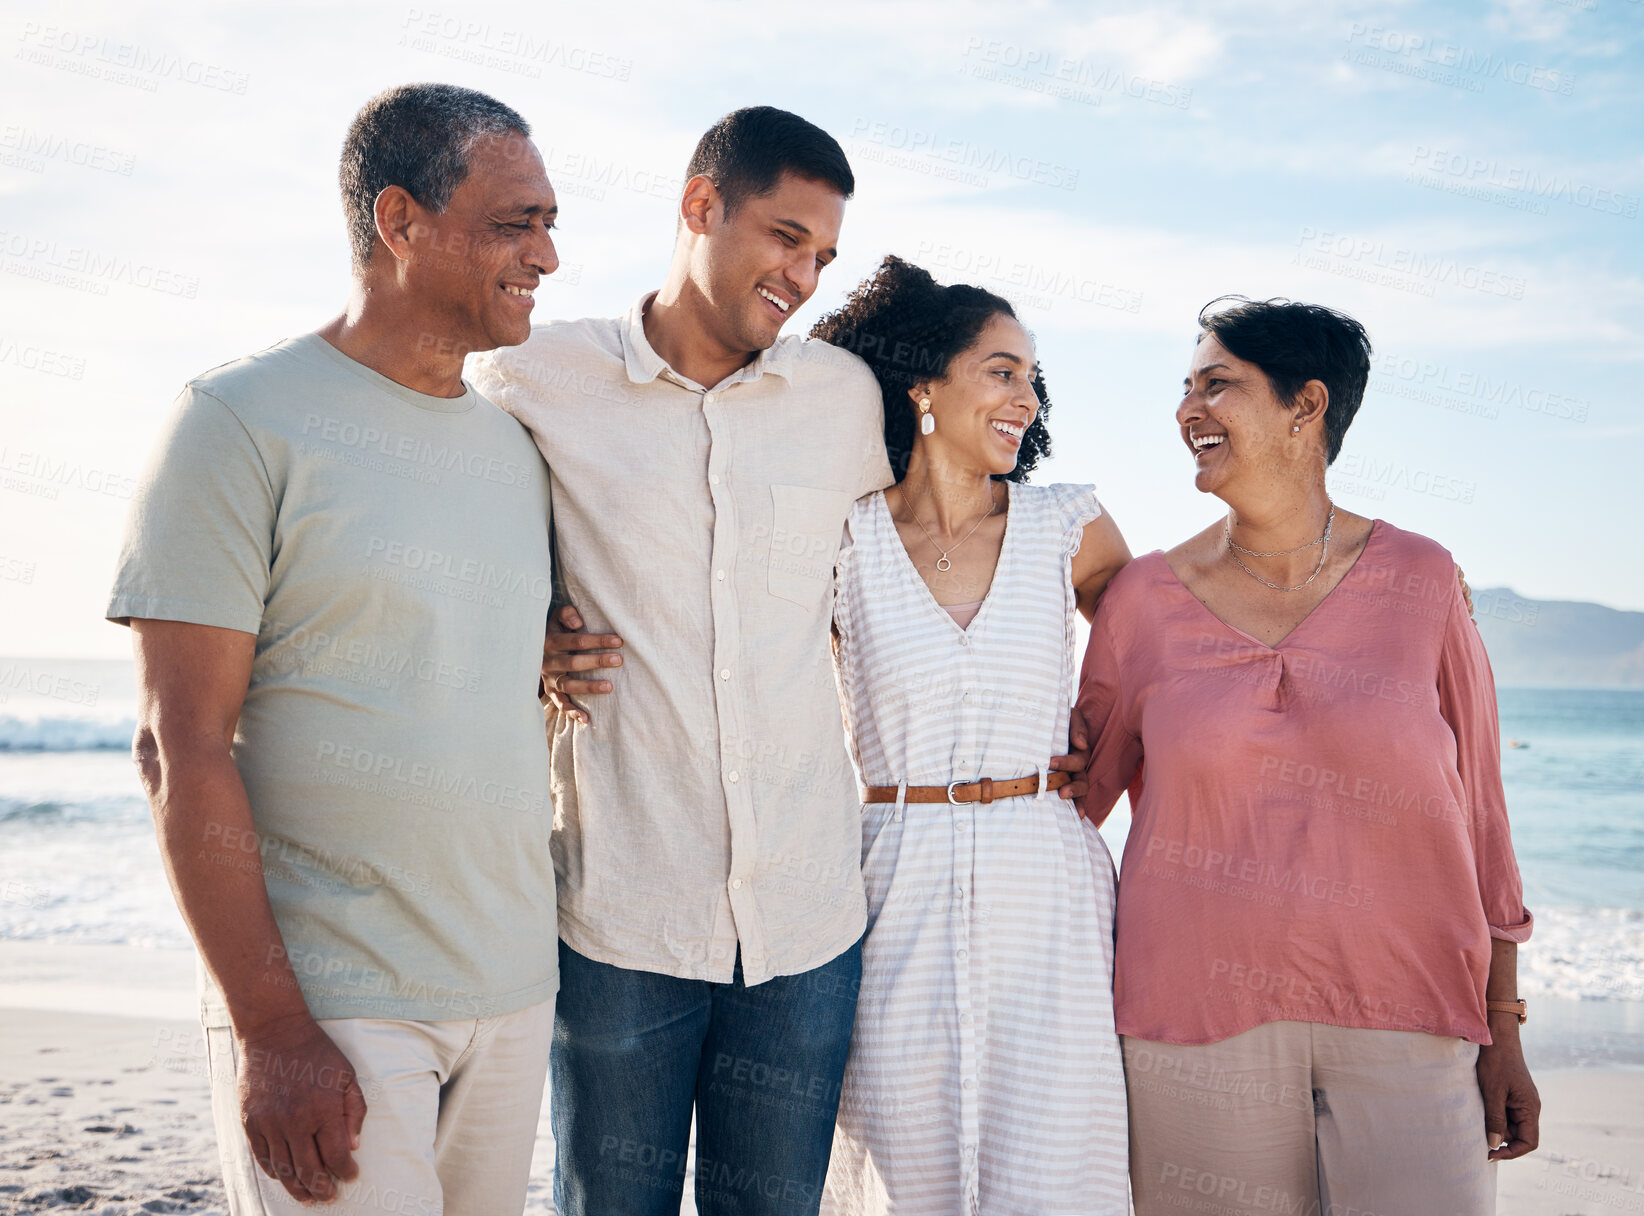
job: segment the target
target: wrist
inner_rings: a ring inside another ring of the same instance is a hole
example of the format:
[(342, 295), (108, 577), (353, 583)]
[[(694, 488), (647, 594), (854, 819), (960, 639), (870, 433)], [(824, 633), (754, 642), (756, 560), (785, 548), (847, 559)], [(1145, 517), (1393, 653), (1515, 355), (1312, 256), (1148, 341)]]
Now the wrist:
[(305, 1003), (295, 1007), (246, 1011), (231, 1010), (230, 1015), (235, 1035), (244, 1043), (272, 1039), (304, 1038), (317, 1024)]
[(1489, 1011), (1487, 1015), (1487, 1026), (1492, 1041), (1490, 1046), (1519, 1048), (1520, 1044), (1520, 1027), (1516, 1014), (1509, 1012)]

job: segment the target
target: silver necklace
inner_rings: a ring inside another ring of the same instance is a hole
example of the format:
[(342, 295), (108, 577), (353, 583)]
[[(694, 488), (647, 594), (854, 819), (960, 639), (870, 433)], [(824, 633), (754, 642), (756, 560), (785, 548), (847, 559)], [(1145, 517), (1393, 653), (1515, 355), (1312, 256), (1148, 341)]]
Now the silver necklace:
[[(947, 554), (955, 551), (975, 533), (983, 522), (996, 512), (998, 506), (992, 501), (993, 491), (990, 484), (990, 507), (978, 519), (975, 525), (967, 532), (965, 536), (945, 550), (937, 542), (923, 522), (916, 508), (910, 504), (910, 513), (928, 540), (940, 555), (934, 567), (939, 571), (946, 572), (953, 566)], [(920, 497), (929, 497), (929, 486), (927, 482), (925, 494)]]
[[(1240, 545), (1231, 538), (1230, 519), (1224, 519), (1224, 538), (1229, 546), (1228, 554), (1244, 572), (1270, 588), (1285, 592), (1303, 589), (1316, 579), (1327, 560), (1329, 543), (1332, 534), (1335, 511), (1332, 502), (1323, 534), (1315, 540), (1289, 550), (1265, 552), (1251, 550)], [(1314, 570), (1302, 583), (1292, 586), (1284, 586), (1270, 581), (1249, 568), (1238, 555), (1240, 552), (1259, 557), (1285, 556), (1299, 552), (1315, 545), (1322, 545), (1319, 561)]]

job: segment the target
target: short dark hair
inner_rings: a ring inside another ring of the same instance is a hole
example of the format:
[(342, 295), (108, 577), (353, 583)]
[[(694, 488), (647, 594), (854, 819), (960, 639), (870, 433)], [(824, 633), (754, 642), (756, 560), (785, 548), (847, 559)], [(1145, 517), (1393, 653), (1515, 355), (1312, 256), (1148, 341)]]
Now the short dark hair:
[(481, 137), (513, 133), (529, 138), (530, 126), (518, 112), (486, 94), (450, 84), (418, 82), (389, 89), (370, 99), (354, 118), (342, 147), (339, 178), (354, 267), (359, 271), (369, 264), (377, 237), (373, 204), (382, 190), (394, 184), (403, 188), (422, 206), (436, 213), (443, 212), (467, 175), (471, 150)]
[[(1209, 302), (1199, 313), (1200, 339), (1210, 333), (1235, 357), (1256, 365), (1265, 374), (1275, 395), (1286, 405), (1293, 405), (1308, 380), (1320, 380), (1329, 392), (1324, 421), (1327, 464), (1337, 459), (1346, 433), (1360, 407), (1369, 377), (1372, 347), (1364, 326), (1353, 317), (1325, 306), (1295, 302), (1282, 298), (1253, 301), (1244, 296), (1226, 295)], [(1216, 308), (1231, 300), (1231, 307)]]
[(723, 200), (726, 217), (732, 215), (746, 200), (772, 193), (784, 172), (823, 182), (848, 199), (854, 194), (855, 180), (846, 156), (837, 141), (825, 131), (797, 115), (769, 106), (742, 108), (722, 117), (702, 136), (687, 167), (686, 179), (703, 175), (713, 182)]
[[(809, 335), (862, 357), (877, 377), (882, 391), (886, 448), (895, 477), (899, 482), (906, 474), (914, 439), (915, 413), (907, 394), (919, 382), (945, 377), (954, 359), (973, 345), (986, 325), (997, 315), (1017, 316), (1009, 301), (985, 289), (967, 284), (939, 285), (927, 271), (894, 255), (886, 256), (874, 275), (856, 287), (843, 307), (817, 320)], [(1051, 405), (1041, 372), (1036, 370), (1032, 385), (1040, 405), (1022, 440), (1015, 469), (1003, 479), (1022, 483), (1051, 448), (1046, 420)]]

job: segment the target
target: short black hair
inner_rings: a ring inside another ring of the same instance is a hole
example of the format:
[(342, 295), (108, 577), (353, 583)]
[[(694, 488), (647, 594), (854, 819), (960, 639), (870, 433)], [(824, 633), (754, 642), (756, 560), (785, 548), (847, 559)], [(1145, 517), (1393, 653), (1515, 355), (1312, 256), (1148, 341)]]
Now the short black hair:
[(436, 213), (443, 212), (467, 175), (472, 147), (483, 136), (515, 133), (529, 138), (530, 126), (518, 112), (486, 94), (450, 84), (420, 83), (393, 87), (371, 98), (353, 119), (342, 148), (339, 177), (354, 267), (358, 272), (369, 264), (377, 237), (373, 204), (382, 190), (394, 184), (406, 190), (420, 205)]
[(1327, 465), (1338, 457), (1346, 433), (1360, 407), (1369, 378), (1372, 347), (1364, 325), (1345, 313), (1320, 305), (1295, 302), (1280, 297), (1256, 302), (1240, 295), (1226, 295), (1209, 302), (1199, 313), (1200, 339), (1211, 334), (1234, 356), (1257, 366), (1264, 373), (1275, 395), (1286, 405), (1294, 405), (1308, 380), (1320, 380), (1329, 392), (1324, 422)]
[[(917, 383), (945, 377), (954, 359), (973, 345), (989, 321), (999, 314), (1017, 318), (1010, 301), (988, 290), (968, 284), (939, 285), (927, 270), (890, 254), (873, 275), (855, 288), (844, 306), (816, 321), (809, 336), (850, 351), (865, 361), (879, 381), (882, 393), (886, 449), (896, 481), (906, 475), (915, 435), (915, 411), (907, 394)], [(1050, 455), (1050, 438), (1046, 422), (1051, 403), (1040, 370), (1031, 383), (1040, 406), (1020, 445), (1016, 467), (1002, 479), (1023, 483), (1042, 458)]]
[(855, 179), (843, 150), (830, 134), (795, 114), (769, 106), (755, 106), (736, 110), (717, 121), (701, 138), (687, 167), (686, 180), (701, 175), (712, 181), (722, 198), (727, 219), (747, 200), (772, 193), (784, 172), (825, 183), (848, 199), (854, 194)]

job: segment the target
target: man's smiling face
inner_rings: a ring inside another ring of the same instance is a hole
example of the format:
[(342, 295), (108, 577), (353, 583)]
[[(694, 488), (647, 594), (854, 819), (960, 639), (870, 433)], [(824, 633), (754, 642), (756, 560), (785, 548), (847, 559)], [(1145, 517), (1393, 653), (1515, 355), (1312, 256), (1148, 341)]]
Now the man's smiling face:
[(442, 214), (427, 213), (414, 228), (412, 275), (419, 295), (433, 304), (447, 332), (435, 336), (467, 352), (517, 345), (529, 338), (534, 291), (542, 278), (557, 269), (559, 261), (550, 232), (557, 216), (557, 203), (538, 151), (526, 137), (511, 133), (479, 139), (470, 153), (468, 172)]
[(727, 219), (719, 200), (691, 276), (711, 306), (718, 340), (729, 350), (756, 352), (774, 345), (783, 325), (816, 290), (820, 271), (835, 258), (846, 199), (834, 186), (809, 178), (785, 172), (768, 195), (746, 197)]

